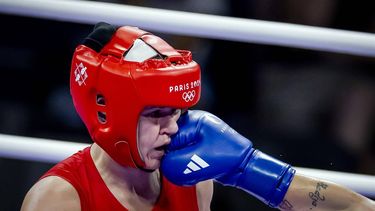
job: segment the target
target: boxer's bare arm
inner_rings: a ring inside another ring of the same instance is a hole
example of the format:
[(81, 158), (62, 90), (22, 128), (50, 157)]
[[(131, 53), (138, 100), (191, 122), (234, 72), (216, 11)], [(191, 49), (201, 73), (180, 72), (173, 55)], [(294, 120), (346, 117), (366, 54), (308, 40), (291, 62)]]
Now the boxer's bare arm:
[(347, 211), (351, 210), (356, 211), (360, 210), (363, 211), (375, 211), (375, 202), (345, 187), (331, 182), (308, 177), (298, 174), (296, 174), (283, 201), (278, 208), (281, 210), (300, 210), (323, 211), (334, 210)]
[(43, 211), (51, 210), (56, 211), (64, 210), (75, 211), (80, 211), (80, 202), (79, 197), (77, 192), (72, 185), (65, 180), (59, 177), (54, 176), (50, 176), (43, 179), (39, 181), (29, 190), (24, 199), (21, 209), (21, 211), (36, 211), (34, 210)]
[(197, 197), (199, 209), (201, 211), (210, 211), (210, 207), (213, 195), (213, 188), (214, 190), (213, 180), (208, 180), (197, 183), (196, 187)]

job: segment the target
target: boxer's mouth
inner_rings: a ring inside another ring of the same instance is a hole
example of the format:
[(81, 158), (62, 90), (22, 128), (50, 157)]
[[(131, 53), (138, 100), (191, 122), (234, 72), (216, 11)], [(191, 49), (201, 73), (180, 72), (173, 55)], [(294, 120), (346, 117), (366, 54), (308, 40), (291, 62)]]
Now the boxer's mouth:
[(155, 149), (155, 150), (160, 151), (165, 151), (166, 147), (166, 145), (161, 145), (163, 146), (160, 146), (156, 148)]

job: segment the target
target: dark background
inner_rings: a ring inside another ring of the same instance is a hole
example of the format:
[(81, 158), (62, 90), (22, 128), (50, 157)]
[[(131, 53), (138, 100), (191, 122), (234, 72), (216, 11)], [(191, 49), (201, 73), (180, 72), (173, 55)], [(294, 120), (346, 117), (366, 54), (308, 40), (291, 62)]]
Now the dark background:
[[(201, 65), (203, 86), (201, 102), (194, 108), (207, 110), (217, 115), (239, 132), (253, 141), (255, 146), (263, 151), (295, 166), (375, 175), (375, 144), (374, 127), (375, 107), (374, 58), (289, 48), (165, 34), (153, 32), (178, 49), (190, 49), (193, 53), (193, 58)], [(0, 34), (0, 133), (90, 143), (90, 138), (73, 107), (69, 92), (69, 75), (71, 55), (75, 47), (91, 30), (93, 26), (89, 25), (34, 18), (0, 14), (1, 29)], [(375, 13), (370, 1), (359, 1), (317, 0), (309, 2), (294, 0), (281, 1), (259, 0), (250, 1), (208, 0), (204, 1), (192, 0), (175, 1), (169, 0), (152, 1), (111, 1), (117, 3), (237, 17), (292, 23), (373, 33), (375, 33)], [(0, 158), (0, 199), (0, 210), (18, 210), (27, 191), (44, 172), (54, 164)], [(253, 197), (239, 190), (216, 184), (211, 210), (271, 210)]]

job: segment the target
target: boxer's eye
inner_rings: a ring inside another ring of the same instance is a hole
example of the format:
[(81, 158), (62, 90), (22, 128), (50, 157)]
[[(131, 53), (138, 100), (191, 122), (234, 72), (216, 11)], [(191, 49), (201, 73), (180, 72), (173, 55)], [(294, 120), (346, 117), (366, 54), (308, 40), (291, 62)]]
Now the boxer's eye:
[(178, 111), (179, 113), (179, 109), (167, 108), (152, 108), (142, 113), (142, 116), (154, 118), (160, 118), (168, 116), (177, 114)]

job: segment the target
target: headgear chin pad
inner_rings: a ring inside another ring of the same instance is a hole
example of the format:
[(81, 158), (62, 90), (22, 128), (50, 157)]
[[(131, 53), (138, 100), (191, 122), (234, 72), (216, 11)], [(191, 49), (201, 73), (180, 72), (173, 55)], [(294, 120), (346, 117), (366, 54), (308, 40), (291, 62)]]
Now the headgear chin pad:
[(199, 65), (193, 61), (191, 52), (186, 50), (176, 50), (159, 37), (135, 27), (125, 26), (116, 28), (109, 24), (101, 22), (96, 25), (93, 31), (75, 50), (71, 64), (70, 89), (74, 105), (79, 115), (85, 124), (94, 142), (106, 151), (115, 161), (124, 166), (139, 168), (144, 168), (145, 164), (139, 153), (137, 142), (137, 128), (139, 116), (143, 109), (147, 106), (182, 108), (187, 108), (196, 104), (199, 100), (201, 92), (201, 77)]

